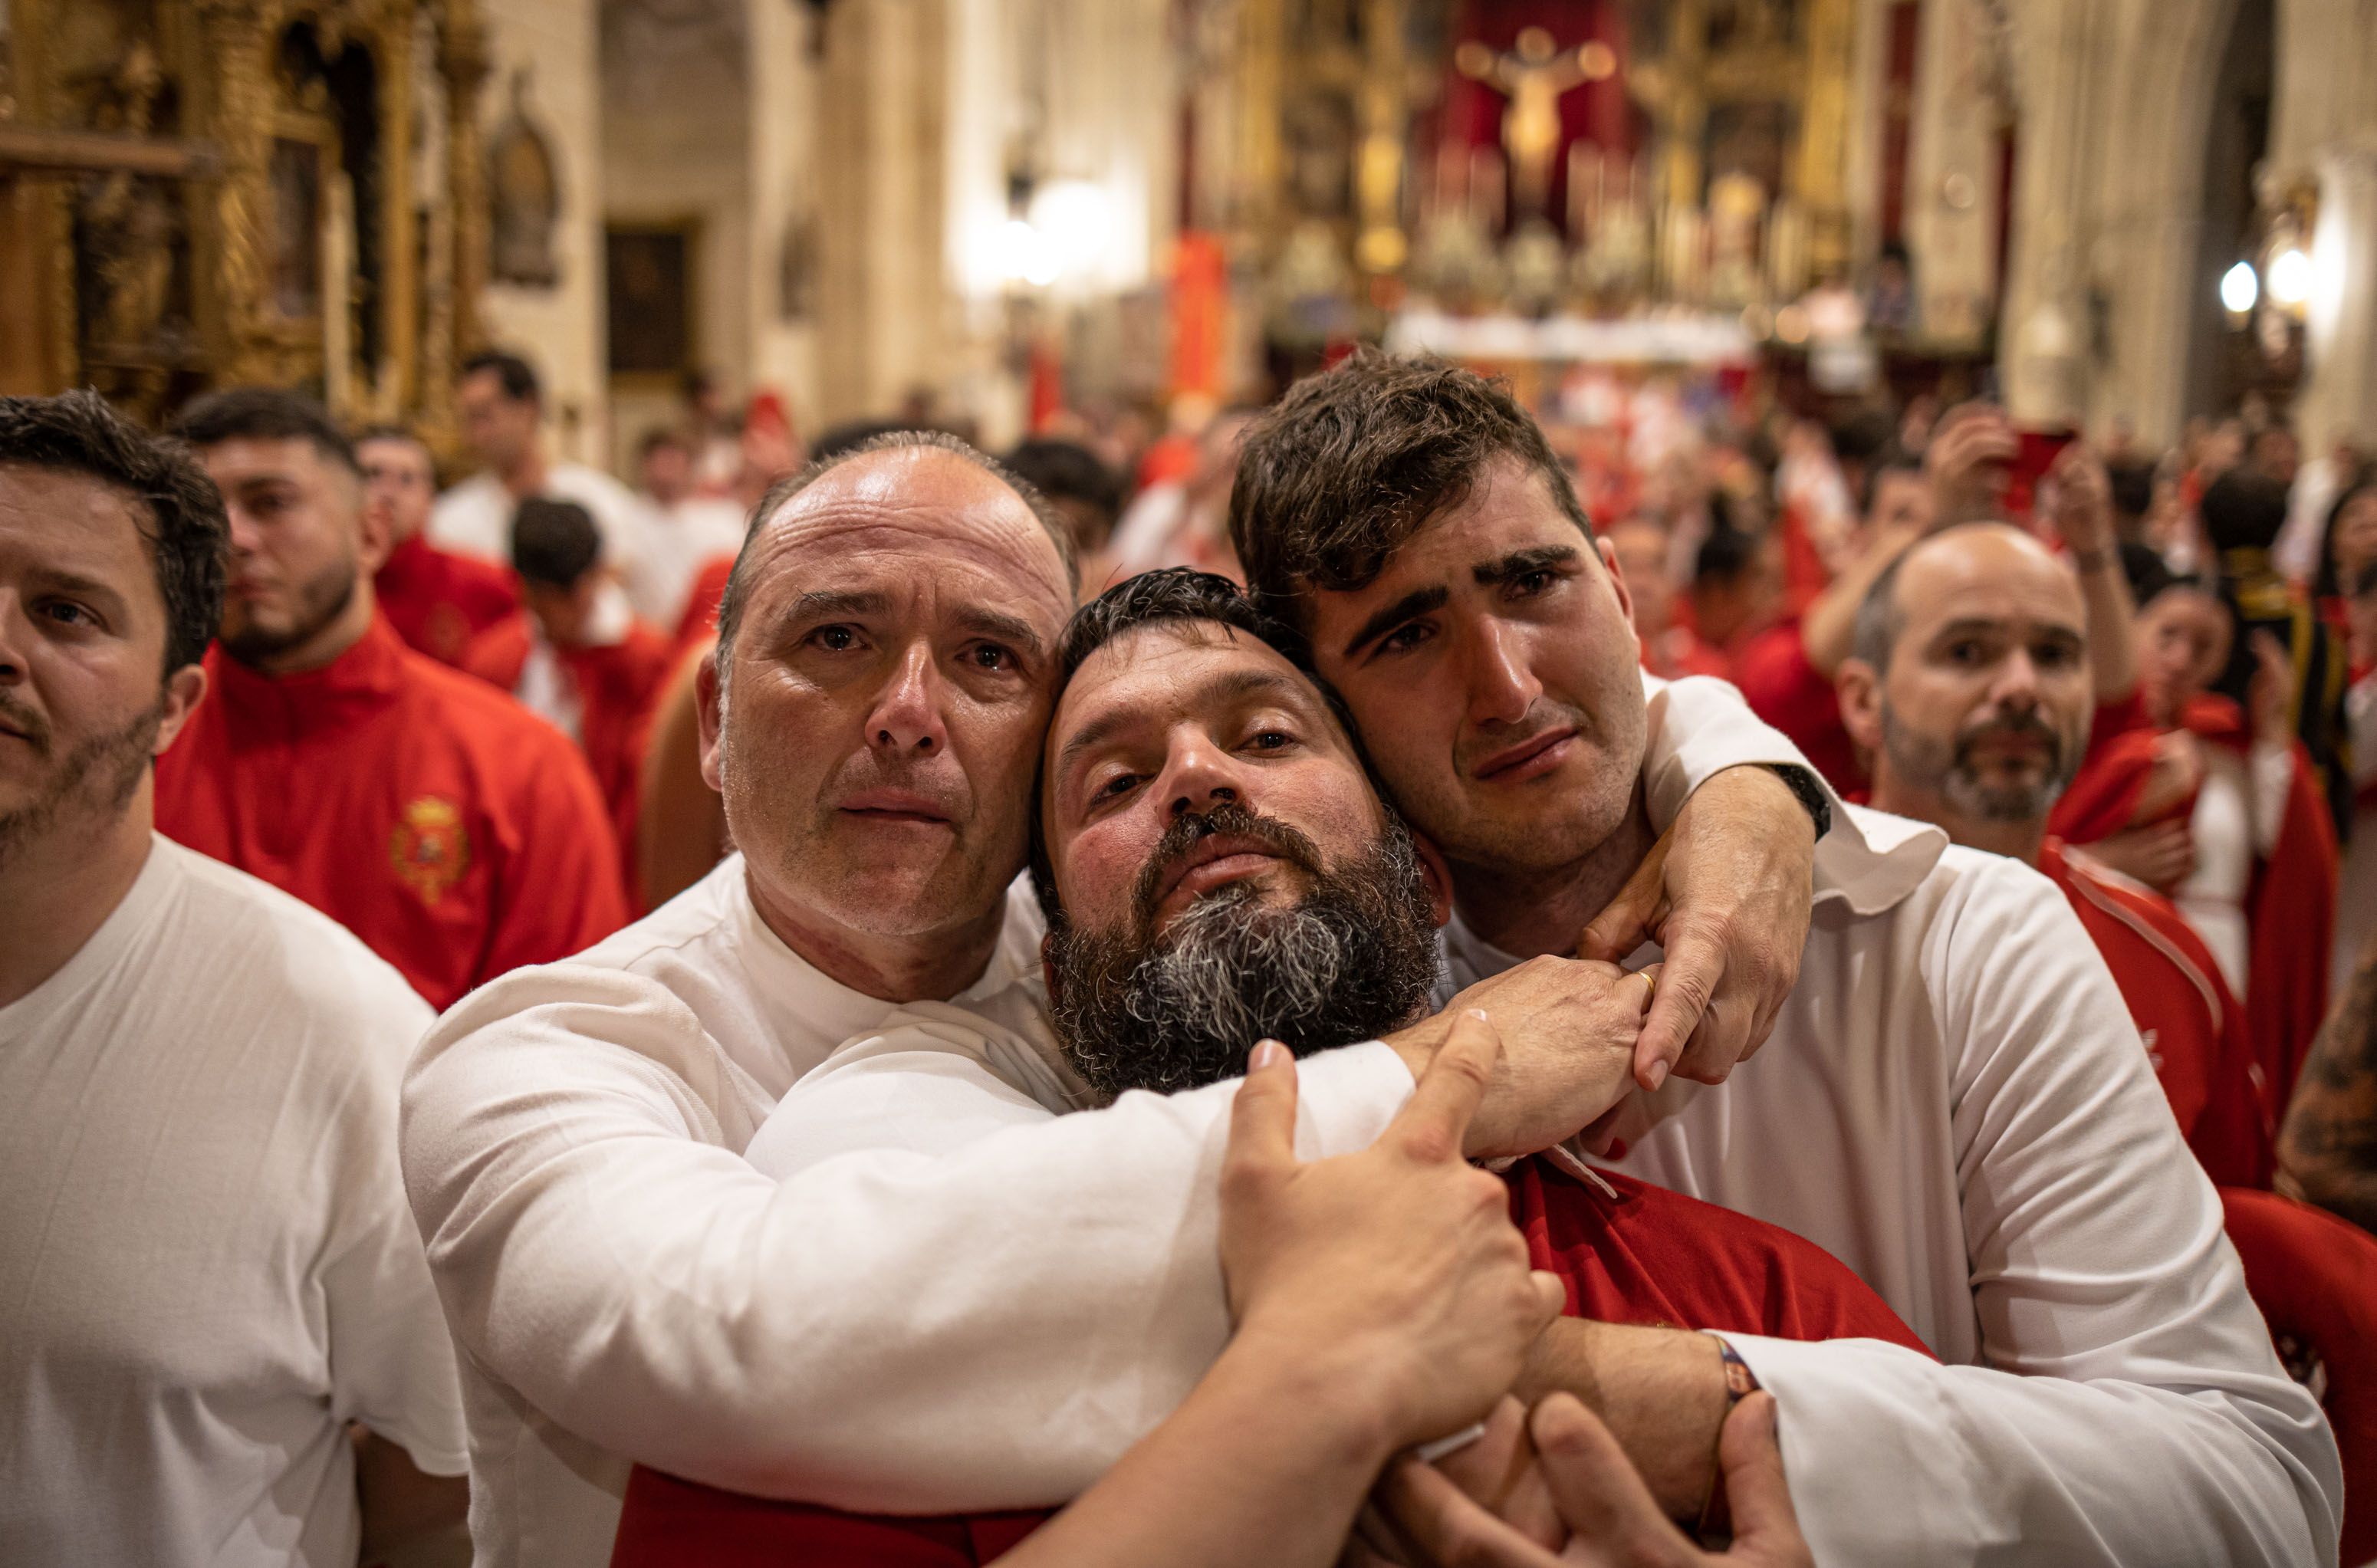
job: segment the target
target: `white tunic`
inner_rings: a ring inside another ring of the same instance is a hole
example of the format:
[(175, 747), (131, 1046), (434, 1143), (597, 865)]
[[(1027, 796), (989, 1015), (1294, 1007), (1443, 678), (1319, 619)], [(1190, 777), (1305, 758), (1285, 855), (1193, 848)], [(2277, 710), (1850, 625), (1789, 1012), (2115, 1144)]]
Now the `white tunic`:
[[(2335, 1562), (2343, 1489), (2335, 1441), (2313, 1398), (2284, 1375), (2225, 1233), (2218, 1197), (2184, 1145), (2114, 980), (2060, 892), (2022, 863), (1941, 843), (1936, 829), (1848, 808), (1871, 845), (1931, 844), (1938, 863), (1845, 884), (1823, 875), (1798, 982), (1764, 1047), (1716, 1089), (1672, 1080), (1615, 1168), (1798, 1232), (1850, 1264), (1945, 1363), (1876, 1341), (1810, 1345), (1727, 1334), (1778, 1403), (1790, 1490), (1817, 1562), (1829, 1563), (2291, 1564)], [(1511, 963), (1455, 924), (1446, 940), (1454, 984), (1467, 984)]]
[[(638, 569), (645, 548), (648, 521), (643, 508), (625, 485), (602, 472), (572, 461), (549, 464), (541, 494), (546, 497), (575, 502), (589, 510), (603, 536), (604, 563), (624, 579)], [(427, 533), (440, 547), (510, 565), (511, 561), (511, 527), (518, 501), (492, 473), (480, 473), (440, 494), (434, 505)]]
[[(606, 1563), (629, 1461), (743, 1490), (909, 1512), (1021, 1505), (1064, 1498), (1168, 1409), (1212, 1355), (1222, 1300), (1210, 1235), (1185, 1245), (1155, 1221), (1165, 1194), (1200, 1191), (1224, 1132), (1227, 1089), (1125, 1105), (986, 1139), (949, 1160), (888, 1152), (826, 1163), (780, 1188), (741, 1156), (779, 1095), (844, 1041), (879, 1029), (895, 1006), (839, 987), (791, 952), (755, 914), (737, 857), (651, 916), (569, 962), (506, 975), (457, 1005), (425, 1038), (404, 1086), (405, 1180), (463, 1361), (473, 1470), (472, 1532), (482, 1566)], [(1798, 758), (1718, 682), (1647, 683), (1655, 713), (1647, 773), (1655, 818), (1671, 817), (1691, 784), (1733, 763)], [(1316, 1152), (1365, 1147), (1413, 1087), (1398, 1056), (1374, 1044), (1305, 1063), (1301, 1103)], [(1040, 916), (1019, 881), (997, 953), (966, 999), (990, 997), (1039, 967)], [(1140, 1296), (1131, 1312), (1080, 1285), (1077, 1247), (1087, 1237)], [(1059, 1436), (1049, 1454), (1017, 1440), (1027, 1430)]]
[(424, 1472), (460, 1475), (465, 1440), (452, 1351), (399, 1180), (395, 1106), (401, 1065), (431, 1013), (397, 972), (317, 911), (252, 878), (158, 836), (129, 894), (59, 973), (0, 1012), (0, 1562), (29, 1565), (262, 1564), (352, 1568), (362, 1528), (346, 1422), (358, 1421), (403, 1446)]

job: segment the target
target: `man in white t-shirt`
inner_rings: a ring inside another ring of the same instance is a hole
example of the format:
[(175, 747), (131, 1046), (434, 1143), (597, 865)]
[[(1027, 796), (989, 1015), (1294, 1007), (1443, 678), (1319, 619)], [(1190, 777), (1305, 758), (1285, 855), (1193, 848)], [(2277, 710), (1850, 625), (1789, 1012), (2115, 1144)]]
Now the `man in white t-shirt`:
[[(2335, 1561), (2342, 1499), (2338, 1450), (2314, 1399), (2285, 1376), (2225, 1235), (2220, 1203), (2181, 1140), (2112, 977), (2054, 885), (2015, 861), (1946, 844), (1936, 828), (1845, 808), (1863, 843), (1899, 851), (1880, 872), (1835, 877), (1822, 856), (1800, 976), (1763, 1050), (1718, 1091), (1678, 1081), (1628, 1107), (1614, 1168), (1795, 1230), (1857, 1269), (1940, 1358), (1864, 1341), (1816, 1346), (1728, 1335), (1751, 1375), (1775, 1394), (1791, 1493), (1820, 1562), (2293, 1563)], [(1314, 668), (1344, 696), (1390, 796), (1450, 863), (1455, 907), (1446, 943), (1453, 984), (1469, 984), (1570, 942), (1595, 909), (1645, 904), (1652, 830), (1635, 775), (1649, 733), (1624, 582), (1524, 411), (1494, 383), (1441, 363), (1363, 356), (1302, 384), (1249, 427), (1233, 498), (1232, 536), (1254, 590), (1308, 640)], [(1697, 1336), (1677, 1332), (1631, 1375), (1697, 1366), (1709, 1401), (1724, 1390)]]
[[(741, 1155), (791, 1083), (909, 1001), (930, 1009), (997, 992), (1038, 966), (1042, 923), (1021, 871), (1058, 634), (1074, 599), (1069, 531), (987, 459), (949, 437), (909, 433), (861, 447), (779, 486), (726, 593), (717, 661), (701, 671), (705, 766), (743, 852), (652, 916), (570, 961), (506, 976), (457, 1005), (425, 1040), (404, 1087), (406, 1182), (464, 1360), (474, 1477), (472, 1531), (482, 1564), (606, 1562), (630, 1461), (736, 1490), (878, 1510), (985, 1509), (1071, 1496), (1111, 1462), (1111, 1443), (1170, 1409), (1177, 1388), (1133, 1375), (1141, 1360), (1202, 1367), (1222, 1299), (1213, 1254), (1138, 1212), (1149, 1186), (1210, 1184), (1227, 1095), (1146, 1097), (985, 1140), (947, 1159), (891, 1154), (817, 1167), (779, 1187)], [(1811, 815), (1762, 763), (1794, 757), (1714, 683), (1680, 684), (1650, 765), (1670, 816), (1694, 783), (1727, 769), (1682, 815), (1674, 898), (1708, 940), (1668, 962), (1741, 1027), (1702, 1045), (1719, 1076), (1788, 988), (1809, 890)], [(1605, 968), (1547, 960), (1470, 996), (1498, 1024), (1505, 1063), (1472, 1131), (1474, 1154), (1532, 1151), (1574, 1131), (1607, 1103), (1568, 1046), (1612, 982)], [(1404, 1102), (1441, 1029), (1422, 1023), (1398, 1041), (1320, 1053), (1299, 1068), (1299, 1115), (1314, 1155), (1367, 1145)], [(1103, 1235), (1114, 1268), (1180, 1287), (1145, 1320), (1117, 1321), (1032, 1238)], [(1006, 1436), (1027, 1431), (1052, 1440), (1019, 1477)], [(1667, 1057), (1690, 1036), (1697, 1009), (1669, 1007)]]
[(395, 1101), (403, 1061), (429, 1012), (399, 974), (328, 918), (263, 883), (153, 833), (150, 765), (205, 693), (200, 658), (221, 614), (227, 525), (220, 495), (189, 456), (138, 432), (89, 393), (0, 402), (0, 1562), (35, 1564), (303, 1564), (336, 1568), (460, 1515), (464, 1451), (455, 1361), (400, 1185)]
[(580, 463), (549, 461), (543, 445), (542, 388), (534, 369), (521, 356), (490, 350), (466, 359), (457, 383), (456, 396), (464, 442), (482, 471), (440, 495), (432, 511), (428, 535), (439, 546), (508, 565), (512, 520), (520, 501), (533, 497), (569, 500), (586, 508), (603, 530), (606, 557), (617, 574), (627, 576), (641, 557), (647, 521), (633, 494), (615, 478)]

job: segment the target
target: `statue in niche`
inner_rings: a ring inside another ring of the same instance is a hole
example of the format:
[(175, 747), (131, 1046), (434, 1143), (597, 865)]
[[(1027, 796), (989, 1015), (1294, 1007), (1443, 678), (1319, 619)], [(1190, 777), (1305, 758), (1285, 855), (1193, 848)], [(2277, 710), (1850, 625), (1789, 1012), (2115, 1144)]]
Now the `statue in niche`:
[(1547, 30), (1531, 26), (1520, 30), (1511, 52), (1499, 54), (1475, 40), (1463, 43), (1455, 53), (1456, 69), (1504, 95), (1508, 101), (1502, 122), (1502, 141), (1511, 168), (1514, 217), (1542, 216), (1547, 213), (1552, 167), (1563, 141), (1559, 99), (1577, 86), (1610, 75), (1616, 62), (1607, 45), (1589, 44), (1561, 52)]
[[(97, 346), (119, 355), (150, 349), (169, 307), (180, 221), (176, 204), (157, 182), (117, 170), (86, 185), (76, 211), (78, 247), (93, 282), (87, 336)], [(89, 119), (95, 129), (144, 137), (153, 134), (168, 85), (155, 52), (146, 39), (135, 40), (120, 64), (101, 85)]]
[(818, 264), (817, 220), (813, 212), (803, 212), (787, 218), (779, 249), (778, 270), (778, 315), (781, 321), (791, 324), (807, 321), (815, 314)]
[(1710, 257), (1708, 286), (1713, 305), (1738, 309), (1757, 300), (1761, 292), (1759, 240), (1767, 209), (1766, 191), (1755, 178), (1738, 172), (1729, 172), (1712, 182), (1707, 214)]
[(526, 102), (530, 72), (524, 66), (512, 73), (510, 111), (489, 142), (490, 273), (493, 281), (549, 290), (558, 282), (559, 271), (553, 246), (559, 207), (558, 172), (547, 140), (529, 118)]
[(1351, 210), (1356, 140), (1352, 107), (1341, 94), (1314, 90), (1290, 101), (1284, 115), (1290, 186), (1296, 217), (1332, 219), (1346, 217)]

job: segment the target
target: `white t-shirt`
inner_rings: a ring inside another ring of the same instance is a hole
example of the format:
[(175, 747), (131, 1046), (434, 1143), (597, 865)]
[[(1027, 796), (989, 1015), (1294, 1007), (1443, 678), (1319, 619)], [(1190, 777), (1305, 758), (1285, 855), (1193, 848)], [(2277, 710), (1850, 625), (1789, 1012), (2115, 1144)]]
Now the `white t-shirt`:
[(464, 1438), (454, 1357), (399, 1179), (395, 1102), (402, 1063), (431, 1013), (397, 972), (325, 916), (257, 880), (156, 836), (142, 872), (120, 905), (59, 973), (0, 1012), (0, 1562), (32, 1565), (265, 1564), (352, 1568), (362, 1535), (347, 1421), (360, 1421), (404, 1448), (426, 1473), (462, 1474)]
[(634, 569), (622, 574), (623, 584), (638, 616), (664, 632), (674, 634), (682, 618), (694, 578), (710, 560), (738, 552), (745, 537), (745, 509), (729, 498), (691, 497), (667, 508), (646, 495), (636, 497), (644, 513), (643, 546)]
[[(1212, 1244), (1210, 1199), (1234, 1083), (1177, 1096), (1129, 1095), (1108, 1109), (1006, 1130), (944, 1159), (890, 1150), (825, 1162), (779, 1186), (742, 1156), (780, 1095), (845, 1041), (894, 1026), (898, 1007), (834, 984), (789, 950), (757, 916), (736, 856), (654, 914), (572, 960), (503, 976), (448, 1011), (424, 1042), (404, 1084), (403, 1157), (408, 1188), (462, 1359), (472, 1459), (472, 1527), (480, 1566), (606, 1564), (630, 1461), (735, 1490), (910, 1514), (988, 1509), (1069, 1497), (1179, 1400), (1217, 1351), (1227, 1324)], [(1669, 820), (1691, 786), (1726, 765), (1804, 760), (1718, 681), (1647, 682), (1654, 718), (1643, 775), (1654, 821)], [(1321, 1054), (1300, 1067), (1300, 1145), (1318, 1156), (1367, 1146), (1413, 1089), (1399, 1056), (1376, 1044)], [(1019, 880), (994, 957), (959, 1002), (993, 997), (1039, 967), (1040, 915)], [(1177, 1294), (1118, 1316), (1109, 1295), (1080, 1288), (1075, 1243), (1093, 1236), (1119, 1278), (1177, 1283)], [(915, 1016), (964, 1019), (962, 1010), (917, 1003)], [(1007, 1441), (1027, 1430), (1050, 1437), (1041, 1449)]]
[[(548, 465), (542, 496), (574, 502), (589, 510), (603, 537), (603, 562), (624, 580), (637, 570), (647, 543), (648, 517), (632, 492), (613, 477), (579, 463), (555, 462)], [(511, 525), (519, 502), (493, 473), (481, 473), (455, 485), (437, 497), (428, 526), (429, 538), (439, 546), (509, 565), (511, 561)]]

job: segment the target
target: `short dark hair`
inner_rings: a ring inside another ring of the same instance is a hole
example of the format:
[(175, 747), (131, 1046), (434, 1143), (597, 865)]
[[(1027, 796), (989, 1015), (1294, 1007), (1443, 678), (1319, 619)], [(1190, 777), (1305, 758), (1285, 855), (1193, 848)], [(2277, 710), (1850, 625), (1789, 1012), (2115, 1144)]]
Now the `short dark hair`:
[(2225, 473), (2205, 490), (2199, 503), (2199, 515), (2211, 544), (2221, 552), (2269, 549), (2287, 521), (2289, 491), (2282, 483), (2240, 467)]
[(1308, 587), (1347, 592), (1374, 581), (1392, 553), (1447, 510), (1463, 503), (1496, 461), (1510, 458), (1540, 478), (1561, 512), (1590, 540), (1592, 528), (1568, 474), (1537, 425), (1503, 383), (1432, 358), (1400, 358), (1363, 349), (1334, 369), (1303, 379), (1274, 407), (1258, 415), (1245, 432), (1229, 507), (1229, 533), (1259, 604), (1300, 627), (1300, 596)]
[(2120, 545), (2120, 563), (2131, 592), (2133, 606), (2141, 611), (2164, 592), (2174, 586), (2192, 585), (2192, 580), (2173, 571), (2161, 555), (2150, 546), (2135, 541), (2122, 541)]
[(1729, 526), (1714, 529), (1700, 545), (1695, 557), (1693, 585), (1723, 585), (1739, 581), (1752, 571), (1757, 563), (1761, 540)]
[(514, 568), (525, 582), (562, 589), (571, 588), (601, 560), (603, 537), (591, 513), (582, 505), (564, 499), (532, 497), (522, 500), (515, 510), (511, 533), (511, 552)]
[(878, 452), (925, 447), (950, 452), (977, 466), (1009, 487), (1021, 499), (1058, 552), (1069, 593), (1078, 589), (1078, 563), (1069, 525), (1029, 482), (957, 436), (934, 429), (887, 432), (811, 461), (799, 472), (776, 482), (762, 497), (747, 521), (745, 538), (731, 570), (718, 610), (716, 648), (722, 655), (733, 644), (750, 590), (746, 568), (760, 529), (785, 503), (845, 462)]
[(48, 398), (0, 398), (0, 462), (86, 475), (125, 495), (148, 550), (168, 622), (162, 676), (199, 662), (220, 626), (226, 578), (229, 530), (221, 496), (186, 445), (152, 437), (113, 410), (97, 393), (85, 389)]
[(1864, 519), (1871, 516), (1881, 485), (1886, 479), (1895, 476), (1928, 482), (1928, 475), (1920, 461), (1894, 449), (1891, 452), (1868, 465), (1863, 472), (1857, 501), (1859, 518)]
[[(1051, 712), (1078, 670), (1095, 652), (1127, 634), (1150, 626), (1207, 621), (1244, 634), (1281, 653), (1313, 683), (1376, 790), (1380, 787), (1347, 708), (1334, 688), (1313, 673), (1300, 655), (1297, 635), (1227, 577), (1177, 566), (1137, 574), (1112, 586), (1073, 613), (1059, 638), (1056, 655), (1057, 679), (1051, 700)], [(1063, 920), (1042, 819), (1042, 802), (1045, 787), (1045, 770), (1035, 772), (1029, 820), (1029, 867), (1034, 892), (1052, 928)]]
[(362, 472), (353, 446), (322, 404), (293, 391), (264, 387), (240, 387), (206, 394), (185, 408), (174, 421), (172, 433), (200, 450), (234, 439), (301, 439), (312, 444), (320, 454), (358, 475)]
[(462, 363), (457, 379), (462, 380), (481, 372), (494, 372), (506, 397), (513, 401), (542, 401), (541, 384), (536, 371), (524, 357), (506, 351), (486, 350), (473, 353)]
[(1081, 502), (1096, 512), (1105, 532), (1111, 532), (1126, 499), (1124, 479), (1082, 443), (1058, 438), (1036, 437), (1021, 442), (1003, 458), (1008, 467), (1033, 484), (1045, 497)]
[(2112, 502), (2117, 512), (2126, 518), (2143, 518), (2151, 510), (2156, 492), (2156, 469), (2153, 463), (2134, 462), (2110, 465), (2108, 470)]
[(1865, 463), (1874, 462), (1895, 451), (1897, 423), (1885, 409), (1869, 407), (1857, 410), (1830, 422), (1826, 431), (1829, 444), (1837, 461)]
[(674, 448), (689, 455), (692, 449), (691, 444), (683, 433), (670, 426), (656, 426), (647, 431), (638, 444), (639, 461), (647, 460), (656, 450), (665, 448)]

